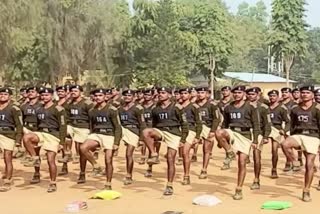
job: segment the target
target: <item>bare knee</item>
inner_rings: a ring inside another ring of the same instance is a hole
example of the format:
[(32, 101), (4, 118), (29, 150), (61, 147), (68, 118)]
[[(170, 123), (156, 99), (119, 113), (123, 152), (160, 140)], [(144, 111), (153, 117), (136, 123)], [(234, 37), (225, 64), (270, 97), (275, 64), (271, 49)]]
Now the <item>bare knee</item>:
[(167, 162), (169, 163), (173, 163), (175, 160), (175, 156), (172, 152), (168, 152), (167, 155)]
[(144, 138), (150, 138), (151, 134), (153, 130), (152, 128), (147, 128), (143, 130), (143, 134)]
[(90, 151), (89, 150), (89, 146), (88, 142), (84, 142), (84, 143), (79, 145), (79, 148), (82, 153)]
[(55, 153), (50, 151), (47, 151), (47, 160), (48, 164), (54, 164), (55, 162)]
[(112, 157), (108, 156), (106, 156), (105, 161), (106, 164), (108, 165), (112, 164)]

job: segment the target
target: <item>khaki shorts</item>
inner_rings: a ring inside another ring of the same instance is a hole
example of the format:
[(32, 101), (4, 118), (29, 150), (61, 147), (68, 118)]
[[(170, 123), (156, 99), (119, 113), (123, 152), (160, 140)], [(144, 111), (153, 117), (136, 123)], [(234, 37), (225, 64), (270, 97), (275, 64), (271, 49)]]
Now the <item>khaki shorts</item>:
[(319, 138), (316, 137), (312, 137), (304, 135), (293, 135), (289, 137), (291, 137), (295, 140), (296, 140), (299, 145), (301, 146), (301, 150), (304, 151), (306, 151), (307, 153), (316, 154), (314, 155), (318, 154), (318, 150), (319, 148), (320, 142)]
[(170, 133), (166, 131), (162, 131), (156, 128), (153, 128), (155, 131), (159, 133), (161, 137), (161, 141), (166, 143), (169, 148), (176, 150), (178, 150), (181, 138), (181, 137)]
[(200, 136), (202, 137), (200, 138), (206, 139), (207, 138), (209, 134), (211, 129), (207, 126), (203, 124), (202, 127), (202, 131)]
[(133, 132), (126, 128), (122, 127), (122, 141), (126, 144), (133, 145), (131, 146), (138, 147), (139, 141), (139, 136)]
[(225, 129), (228, 134), (230, 137), (230, 144), (231, 144), (233, 149), (244, 154), (249, 155), (250, 153), (250, 149), (252, 144), (252, 140), (249, 139), (245, 137), (239, 133), (231, 130), (232, 129)]
[(189, 130), (188, 135), (186, 139), (186, 143), (187, 143), (191, 145), (192, 144), (194, 139), (195, 139), (196, 135), (196, 132)]
[(113, 149), (114, 141), (114, 136), (105, 135), (101, 134), (91, 133), (93, 134), (88, 134), (90, 135), (86, 138), (89, 140), (93, 140), (99, 143), (100, 147), (106, 150), (111, 150)]
[(12, 139), (0, 134), (0, 148), (4, 150), (13, 151), (15, 146), (15, 140)]
[(271, 132), (269, 136), (269, 138), (270, 138), (274, 141), (278, 142), (279, 143), (283, 142), (284, 138), (284, 136), (282, 135), (280, 135), (279, 130), (277, 128), (273, 127), (271, 127)]
[(39, 139), (38, 147), (42, 147), (44, 150), (51, 151), (57, 153), (59, 149), (60, 140), (56, 137), (55, 136), (48, 133), (42, 132), (33, 132)]
[(90, 130), (85, 128), (78, 128), (68, 125), (67, 128), (67, 132), (75, 142), (82, 143), (85, 141), (90, 133)]

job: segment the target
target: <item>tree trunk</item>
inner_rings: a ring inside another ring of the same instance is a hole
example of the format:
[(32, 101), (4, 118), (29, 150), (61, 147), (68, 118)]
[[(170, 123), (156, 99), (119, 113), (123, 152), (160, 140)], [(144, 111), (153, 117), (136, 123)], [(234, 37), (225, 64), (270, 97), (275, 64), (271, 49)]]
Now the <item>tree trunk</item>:
[(210, 83), (211, 93), (211, 97), (213, 100), (215, 96), (214, 91), (214, 72), (216, 64), (216, 61), (214, 55), (213, 57), (211, 53), (209, 56), (209, 61), (210, 77)]
[(294, 59), (294, 55), (292, 54), (293, 55), (285, 56), (284, 62), (284, 66), (286, 75), (286, 83), (287, 87), (289, 87), (290, 75), (290, 71), (292, 67)]

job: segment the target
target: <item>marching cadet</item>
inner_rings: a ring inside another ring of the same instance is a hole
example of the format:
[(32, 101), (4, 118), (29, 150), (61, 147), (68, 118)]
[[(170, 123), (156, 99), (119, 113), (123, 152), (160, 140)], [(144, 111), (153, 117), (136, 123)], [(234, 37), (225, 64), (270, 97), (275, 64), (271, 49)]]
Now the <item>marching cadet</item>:
[(185, 113), (181, 105), (170, 101), (171, 89), (164, 87), (158, 88), (159, 98), (159, 104), (152, 110), (152, 114), (153, 128), (148, 128), (144, 130), (144, 141), (151, 153), (150, 157), (147, 162), (149, 164), (158, 164), (158, 154), (155, 149), (155, 142), (160, 141), (166, 143), (168, 147), (167, 156), (167, 174), (168, 182), (164, 191), (164, 195), (173, 195), (173, 182), (175, 174), (175, 161), (177, 152), (179, 147), (183, 146), (186, 140), (188, 133), (188, 124)]
[[(26, 103), (20, 106), (21, 112), (22, 110), (23, 120), (23, 133), (25, 134), (36, 131), (37, 129), (37, 119), (36, 112), (42, 105), (42, 104), (39, 100), (39, 88), (37, 87), (29, 87), (28, 89), (27, 87), (28, 100), (30, 100)], [(26, 156), (25, 160), (21, 161), (24, 163), (30, 161), (30, 156)]]
[[(190, 90), (190, 102), (195, 103), (196, 103), (198, 98), (198, 94), (195, 87), (191, 87)], [(197, 144), (196, 144), (192, 147), (193, 151), (192, 158), (191, 157), (191, 162), (197, 162), (197, 157), (198, 147), (200, 142)]]
[(20, 96), (21, 96), (19, 100), (17, 101), (20, 105), (25, 104), (28, 100), (27, 88), (24, 87), (20, 89)]
[(70, 101), (67, 108), (68, 124), (68, 132), (75, 143), (76, 155), (73, 159), (74, 163), (79, 163), (79, 159), (81, 155), (79, 151), (80, 149), (80, 144), (84, 142), (88, 136), (90, 132), (89, 127), (89, 110), (93, 107), (93, 103), (89, 100), (84, 98), (82, 95), (83, 90), (82, 86), (78, 85), (74, 85), (70, 87), (70, 92), (71, 96)]
[(269, 106), (269, 100), (265, 98), (264, 97), (262, 91), (260, 87), (256, 87), (255, 87), (257, 91), (258, 89), (258, 98), (259, 102), (264, 104), (268, 106)]
[(138, 148), (139, 142), (143, 140), (142, 132), (146, 127), (143, 108), (140, 104), (135, 104), (134, 99), (135, 93), (132, 89), (127, 89), (122, 92), (122, 96), (123, 98), (124, 104), (120, 106), (119, 111), (120, 119), (122, 127), (122, 140), (126, 145), (126, 158), (127, 174), (124, 180), (124, 185), (129, 185), (133, 183), (132, 175), (134, 163), (133, 156), (134, 151), (137, 146)]
[(316, 89), (314, 93), (315, 95), (315, 102), (320, 103), (320, 88), (318, 89)]
[(229, 86), (225, 86), (221, 88), (221, 93), (222, 97), (218, 103), (218, 106), (222, 114), (223, 114), (224, 109), (226, 105), (230, 104), (231, 100), (232, 102), (232, 98), (231, 87)]
[[(152, 128), (152, 111), (156, 106), (156, 104), (152, 101), (154, 91), (151, 89), (146, 89), (143, 91), (144, 95), (144, 101), (143, 105), (144, 109), (144, 116), (147, 129), (148, 128)], [(142, 146), (142, 156), (140, 162), (139, 161), (140, 164), (145, 163), (146, 153), (146, 146), (144, 143)], [(148, 164), (148, 169), (146, 170), (145, 177), (152, 177), (152, 165), (150, 164)], [(161, 144), (160, 142), (155, 142), (156, 153), (159, 154), (160, 150)], [(159, 155), (158, 157), (158, 163), (159, 161)], [(150, 156), (150, 151), (149, 154)]]
[(215, 101), (209, 101), (208, 98), (208, 88), (206, 87), (198, 87), (197, 89), (198, 95), (198, 99), (197, 104), (199, 107), (199, 111), (201, 116), (201, 120), (203, 124), (202, 127), (201, 137), (203, 140), (203, 166), (201, 172), (199, 176), (199, 179), (206, 179), (207, 177), (207, 169), (208, 167), (211, 154), (214, 145), (215, 137), (215, 132), (221, 124), (219, 123), (222, 121), (218, 106), (213, 102)]
[(190, 183), (190, 167), (191, 163), (190, 158), (190, 154), (191, 148), (195, 145), (199, 143), (200, 137), (202, 130), (202, 123), (200, 114), (199, 107), (197, 104), (193, 103), (190, 102), (190, 89), (188, 88), (183, 88), (179, 90), (181, 102), (182, 107), (183, 107), (186, 114), (186, 118), (189, 125), (189, 131), (188, 136), (186, 140), (186, 142), (183, 147), (183, 159), (184, 171), (184, 175), (182, 183), (184, 185), (189, 185)]
[(13, 166), (12, 161), (15, 144), (20, 144), (22, 139), (23, 130), (22, 121), (22, 114), (20, 110), (17, 106), (11, 104), (12, 90), (8, 88), (4, 87), (5, 88), (0, 88), (0, 147), (3, 151), (4, 157), (5, 169), (2, 177), (3, 181), (0, 187), (0, 192), (8, 192), (11, 188), (12, 182)]
[[(282, 99), (282, 104), (284, 104), (286, 106), (290, 114), (291, 109), (296, 105), (298, 105), (292, 99), (292, 93), (291, 95), (292, 90), (290, 88), (286, 87), (281, 89)], [(285, 166), (286, 167), (282, 170), (285, 172), (290, 172), (288, 171), (292, 170), (292, 163), (290, 163), (287, 159)], [(303, 165), (302, 158), (302, 152), (300, 151), (298, 151), (298, 157), (301, 166)]]
[(281, 101), (290, 111), (295, 104), (296, 106), (296, 104), (292, 99), (292, 93), (291, 95), (292, 90), (290, 88), (286, 87), (285, 87), (281, 89), (281, 93), (282, 99)]
[(121, 104), (122, 100), (120, 94), (119, 89), (115, 87), (114, 87), (110, 89), (111, 91), (110, 96), (110, 100), (111, 104), (115, 106), (117, 108), (119, 108)]
[[(182, 100), (181, 101), (181, 96), (179, 92), (179, 90), (177, 87), (173, 92), (174, 96), (172, 97), (172, 101), (177, 103), (181, 104)], [(183, 163), (183, 147), (180, 147), (178, 151), (178, 162), (177, 160), (176, 165), (182, 165)]]
[[(144, 96), (143, 97), (143, 101), (142, 106), (144, 109), (144, 118), (146, 125), (146, 127), (150, 128), (152, 127), (152, 123), (151, 114), (152, 110), (155, 106), (152, 99), (153, 95), (153, 91), (150, 89), (143, 89), (142, 92)], [(139, 163), (140, 164), (142, 165), (145, 164), (146, 158), (146, 146), (143, 142), (143, 144), (139, 146), (143, 147), (141, 149), (141, 157)], [(152, 172), (152, 169), (151, 170)]]
[(260, 184), (261, 162), (261, 153), (263, 148), (263, 144), (264, 144), (268, 143), (268, 139), (271, 132), (271, 125), (270, 112), (268, 106), (260, 101), (259, 97), (260, 89), (256, 87), (254, 87), (246, 90), (248, 101), (256, 107), (259, 113), (260, 129), (260, 133), (258, 141), (258, 145), (252, 144), (253, 151), (254, 167), (254, 172), (255, 176), (254, 181), (250, 188), (253, 190), (260, 189)]
[(278, 178), (277, 170), (278, 156), (278, 149), (280, 145), (280, 144), (284, 139), (284, 137), (287, 137), (288, 133), (290, 130), (290, 117), (289, 112), (286, 106), (279, 102), (279, 91), (275, 90), (272, 90), (268, 92), (268, 93), (270, 104), (269, 108), (270, 112), (270, 116), (272, 125), (271, 129), (271, 133), (269, 137), (271, 141), (272, 145), (272, 165), (271, 178), (274, 179)]
[(293, 170), (297, 172), (300, 168), (300, 165), (298, 161), (297, 162), (292, 149), (302, 149), (303, 152), (306, 158), (305, 174), (304, 179), (304, 187), (302, 196), (302, 200), (306, 202), (311, 201), (310, 192), (310, 188), (312, 183), (314, 172), (314, 163), (320, 144), (319, 136), (320, 122), (320, 105), (313, 101), (314, 97), (314, 90), (313, 86), (304, 86), (300, 88), (301, 96), (301, 102), (292, 109), (290, 114), (291, 118), (291, 136), (284, 141), (282, 145), (283, 150), (286, 156), (293, 164)]
[(295, 87), (297, 88), (292, 89), (292, 97), (294, 102), (298, 104), (299, 102), (300, 104), (300, 93), (299, 88)]
[[(224, 112), (224, 119), (222, 127), (223, 128), (216, 131), (216, 137), (220, 146), (226, 151), (227, 155), (224, 165), (227, 165), (227, 169), (228, 168), (235, 155), (232, 149), (238, 151), (238, 176), (237, 187), (235, 193), (233, 197), (234, 200), (240, 200), (243, 198), (242, 191), (242, 187), (245, 179), (246, 171), (246, 160), (250, 152), (251, 145), (255, 149), (258, 145), (258, 136), (260, 132), (260, 128), (258, 111), (256, 107), (252, 104), (244, 100), (245, 96), (245, 86), (238, 86), (232, 89), (234, 101), (231, 102), (230, 105), (226, 106)], [(251, 128), (253, 132), (253, 138), (252, 140)]]
[(179, 90), (177, 87), (174, 91), (174, 96), (173, 100), (178, 103), (182, 102), (181, 101), (180, 99), (181, 97), (179, 91)]
[(90, 131), (89, 135), (83, 144), (81, 144), (80, 149), (82, 156), (80, 156), (80, 169), (81, 167), (80, 175), (78, 181), (78, 185), (86, 182), (85, 172), (86, 170), (86, 165), (87, 159), (93, 166), (93, 173), (96, 174), (101, 172), (101, 167), (95, 159), (91, 152), (96, 150), (99, 146), (103, 149), (105, 153), (106, 179), (105, 190), (112, 190), (111, 184), (113, 173), (113, 152), (118, 149), (122, 135), (122, 131), (119, 117), (117, 108), (110, 104), (106, 102), (106, 89), (97, 89), (93, 91), (96, 105), (89, 111)]
[(58, 105), (66, 109), (68, 106), (68, 102), (70, 101), (68, 97), (67, 98), (68, 91), (67, 93), (67, 88), (64, 86), (60, 86), (56, 88), (56, 92), (59, 99), (56, 103)]
[(37, 118), (37, 124), (38, 130), (24, 135), (23, 140), (26, 149), (32, 157), (32, 162), (28, 162), (25, 166), (30, 167), (35, 167), (35, 171), (34, 175), (32, 179), (32, 183), (40, 182), (40, 164), (39, 149), (36, 150), (37, 146), (43, 148), (46, 152), (48, 164), (49, 165), (50, 183), (47, 192), (49, 193), (57, 191), (56, 179), (57, 173), (57, 168), (55, 160), (56, 159), (56, 155), (61, 145), (65, 144), (66, 132), (67, 134), (66, 116), (65, 109), (53, 103), (53, 89), (49, 88), (45, 88), (40, 91), (40, 93), (44, 105), (39, 108), (36, 112)]
[(136, 97), (135, 102), (138, 104), (142, 105), (144, 101), (144, 98), (143, 89), (139, 88), (136, 92)]
[(159, 100), (158, 96), (158, 92), (156, 87), (154, 87), (152, 88), (153, 92), (153, 101), (156, 105), (157, 104)]
[(195, 103), (196, 102), (198, 98), (198, 94), (195, 87), (191, 87), (190, 90), (190, 102)]
[[(58, 159), (58, 162), (63, 164), (61, 172), (58, 173), (59, 176), (68, 174), (68, 171), (67, 162), (71, 160), (72, 158), (71, 149), (72, 151), (72, 138), (71, 140), (69, 133), (65, 142), (64, 148), (62, 150), (62, 157)], [(58, 99), (56, 102), (56, 104), (62, 107), (66, 110), (68, 106), (69, 100), (70, 102), (70, 96), (67, 100), (68, 91), (66, 86), (60, 86), (56, 87), (56, 93), (58, 97)]]
[(105, 100), (108, 104), (110, 102), (111, 104), (112, 98), (111, 100), (112, 94), (112, 90), (110, 89), (104, 89), (105, 91)]

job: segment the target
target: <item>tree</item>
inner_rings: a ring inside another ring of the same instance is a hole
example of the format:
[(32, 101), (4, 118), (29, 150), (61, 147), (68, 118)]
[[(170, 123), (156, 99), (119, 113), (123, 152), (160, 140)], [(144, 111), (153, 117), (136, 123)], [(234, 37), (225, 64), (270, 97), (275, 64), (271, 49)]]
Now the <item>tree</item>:
[[(187, 14), (181, 21), (181, 25), (183, 30), (191, 32), (196, 36), (199, 42), (199, 48), (194, 58), (194, 67), (193, 72), (196, 73), (201, 72), (204, 76), (209, 77), (210, 71), (211, 68), (215, 71), (216, 75), (220, 76), (222, 71), (225, 70), (228, 64), (228, 57), (232, 51), (232, 36), (231, 26), (229, 25), (230, 19), (229, 21), (230, 16), (223, 2), (219, 0), (202, 0), (198, 1), (187, 1), (183, 3), (184, 7), (186, 8)], [(213, 67), (209, 67), (209, 62), (211, 59)]]
[(299, 59), (297, 59), (292, 69), (292, 75), (290, 75), (294, 78), (292, 79), (299, 80), (304, 83), (320, 83), (320, 28), (313, 28), (307, 32), (308, 37), (307, 42), (307, 48), (304, 59), (303, 60)]
[(251, 7), (248, 3), (244, 2), (239, 5), (237, 14), (233, 17), (231, 23), (234, 37), (232, 42), (233, 44), (233, 53), (229, 56), (230, 66), (228, 67), (228, 71), (267, 71), (267, 57), (268, 53), (267, 40), (267, 32), (268, 28), (267, 21), (267, 14), (266, 7), (262, 0), (253, 5)]
[(159, 85), (178, 86), (188, 84), (187, 77), (190, 72), (192, 64), (188, 60), (190, 55), (195, 52), (196, 52), (198, 43), (197, 39), (191, 32), (183, 31), (179, 28), (181, 27), (179, 22), (183, 13), (179, 5), (171, 0), (161, 0), (157, 2), (149, 1), (143, 1), (139, 0), (134, 3), (135, 14), (133, 18), (133, 22), (132, 31), (134, 48), (133, 55), (135, 80), (137, 81), (137, 85)]
[(295, 60), (303, 57), (305, 53), (307, 48), (307, 44), (306, 42), (307, 38), (306, 29), (307, 25), (304, 19), (305, 7), (305, 0), (292, 0), (288, 1), (278, 0), (274, 0), (272, 4), (272, 21), (271, 25), (272, 29), (270, 37), (270, 43), (272, 46), (272, 53), (278, 59), (282, 58), (284, 62), (284, 68), (286, 75), (288, 85), (290, 75), (290, 72)]

